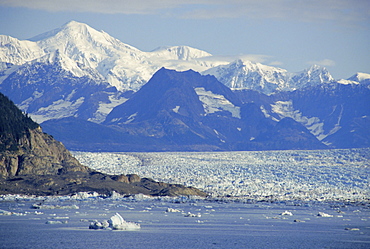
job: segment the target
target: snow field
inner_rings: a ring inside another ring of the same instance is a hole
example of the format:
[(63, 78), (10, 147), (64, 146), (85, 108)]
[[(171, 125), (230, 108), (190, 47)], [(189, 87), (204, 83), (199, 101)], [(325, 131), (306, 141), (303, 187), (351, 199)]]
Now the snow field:
[(137, 174), (143, 177), (149, 177), (155, 180), (171, 183), (177, 183), (195, 187), (208, 192), (212, 197), (225, 196), (232, 196), (260, 200), (268, 199), (279, 200), (358, 201), (369, 201), (370, 197), (369, 171), (370, 161), (370, 149), (350, 149), (348, 150), (293, 151), (235, 152), (176, 152), (154, 153), (107, 153), (73, 152), (74, 156), (83, 164), (99, 171), (110, 174)]

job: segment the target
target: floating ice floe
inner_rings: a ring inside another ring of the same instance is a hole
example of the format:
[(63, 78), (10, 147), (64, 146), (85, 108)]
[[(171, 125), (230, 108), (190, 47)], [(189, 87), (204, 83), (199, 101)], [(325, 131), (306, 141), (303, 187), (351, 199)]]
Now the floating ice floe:
[(67, 206), (69, 205), (64, 206), (54, 205), (49, 205), (40, 203), (38, 204), (33, 204), (31, 208), (36, 209), (79, 209), (79, 206), (75, 205), (71, 205)]
[(188, 212), (188, 213), (183, 216), (185, 217), (201, 217), (201, 214), (195, 214)]
[(132, 222), (128, 222), (124, 220), (120, 214), (117, 213), (109, 219), (102, 222), (96, 221), (90, 223), (89, 229), (98, 229), (117, 230), (138, 230), (141, 228), (139, 224)]
[(24, 216), (27, 214), (22, 213), (12, 212), (4, 210), (0, 210), (0, 215), (8, 216), (12, 215), (13, 216)]
[(323, 212), (319, 212), (317, 216), (324, 217), (332, 217), (334, 216)]
[(289, 211), (284, 211), (284, 212), (279, 215), (293, 216), (293, 214)]
[(66, 224), (69, 222), (67, 221), (59, 221), (49, 220), (51, 221), (48, 221), (44, 224)]
[(182, 212), (180, 210), (172, 208), (167, 208), (166, 212)]

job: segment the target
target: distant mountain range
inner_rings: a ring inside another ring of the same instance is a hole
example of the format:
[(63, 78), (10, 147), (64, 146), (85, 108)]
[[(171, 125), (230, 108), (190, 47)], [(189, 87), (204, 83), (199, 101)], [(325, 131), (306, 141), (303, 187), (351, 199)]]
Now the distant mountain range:
[(369, 89), (370, 74), (358, 73), (348, 79), (335, 80), (325, 68), (316, 65), (297, 73), (291, 73), (286, 70), (240, 59), (229, 61), (200, 50), (184, 46), (162, 47), (149, 52), (143, 52), (85, 24), (72, 21), (57, 29), (23, 41), (4, 35), (0, 36), (0, 91), (9, 97), (35, 120), (42, 123), (44, 129), (66, 144), (69, 149), (130, 151), (141, 150), (252, 150), (275, 149), (308, 149), (368, 147), (370, 139), (369, 131), (370, 103)]
[(110, 151), (197, 151), (250, 150), (311, 149), (370, 147), (370, 90), (368, 86), (361, 85), (333, 83), (310, 87), (290, 92), (283, 92), (267, 95), (251, 90), (243, 90), (233, 91), (217, 80), (214, 76), (204, 75), (191, 70), (183, 72), (162, 68), (138, 91), (127, 101), (113, 108), (103, 123), (98, 124), (73, 117), (46, 121), (42, 125), (45, 130), (65, 143), (68, 148), (75, 150)]

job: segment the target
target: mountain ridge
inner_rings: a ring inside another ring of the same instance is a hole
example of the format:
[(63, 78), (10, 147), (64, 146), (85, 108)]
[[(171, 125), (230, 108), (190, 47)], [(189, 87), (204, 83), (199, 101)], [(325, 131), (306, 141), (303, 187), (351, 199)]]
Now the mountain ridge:
[[(368, 140), (366, 131), (368, 112), (366, 106), (370, 105), (366, 100), (370, 83), (370, 74), (358, 73), (345, 80), (335, 81), (326, 68), (314, 65), (298, 73), (292, 73), (287, 70), (237, 58), (219, 57), (198, 49), (185, 46), (174, 46), (160, 47), (150, 52), (145, 52), (124, 43), (102, 31), (98, 31), (85, 24), (72, 21), (59, 28), (24, 41), (6, 36), (0, 36), (0, 90), (10, 98), (25, 112), (37, 122), (53, 124), (63, 130), (62, 124), (72, 127), (74, 123), (84, 125), (93, 131), (103, 126), (118, 137), (135, 141), (146, 148), (146, 143), (164, 146), (163, 150), (172, 146), (177, 150), (185, 145), (168, 136), (178, 136), (179, 141), (189, 143), (192, 139), (185, 139), (181, 134), (188, 132), (189, 136), (203, 143), (199, 148), (214, 150), (236, 149), (237, 145), (231, 146), (233, 142), (242, 148), (257, 148), (257, 137), (271, 129), (284, 118), (290, 118), (302, 125), (320, 141), (331, 148), (347, 146), (365, 146)], [(162, 83), (154, 79), (161, 73), (166, 74)], [(337, 137), (339, 133), (348, 138), (348, 143)], [(153, 87), (153, 82), (163, 87), (163, 92)], [(243, 133), (244, 142), (238, 141), (238, 136)], [(113, 139), (115, 144), (115, 148), (121, 143)], [(68, 143), (78, 147), (78, 142)], [(363, 106), (355, 103), (356, 98)], [(250, 121), (255, 117), (259, 122)], [(188, 143), (186, 150), (192, 149)], [(326, 96), (328, 100), (323, 100), (322, 96)], [(288, 122), (287, 126), (295, 126)], [(98, 126), (88, 123), (95, 122)], [(146, 90), (146, 97), (142, 96)], [(365, 137), (362, 141), (359, 136)]]
[[(231, 88), (255, 90), (266, 94), (270, 94), (280, 91), (291, 91), (305, 87), (332, 82), (332, 78), (330, 74), (325, 68), (313, 66), (298, 73), (290, 73), (286, 70), (249, 61), (234, 58), (218, 57), (204, 51), (186, 46), (172, 46), (162, 47), (146, 52), (124, 43), (104, 32), (96, 30), (86, 24), (72, 21), (61, 27), (23, 41), (4, 35), (0, 36), (0, 90), (13, 99), (18, 106), (39, 122), (61, 117), (81, 115), (86, 109), (80, 109), (89, 105), (90, 96), (84, 96), (77, 85), (89, 82), (100, 92), (95, 94), (103, 96), (96, 104), (88, 106), (90, 116), (82, 115), (88, 120), (100, 123), (104, 121), (108, 111), (104, 111), (108, 105), (110, 109), (126, 100), (120, 95), (129, 91), (137, 91), (148, 82), (154, 73), (163, 67), (179, 71), (186, 71), (190, 69), (205, 74), (212, 74), (222, 83)], [(47, 105), (41, 105), (40, 100), (46, 97), (38, 98), (45, 88), (44, 80), (34, 78), (32, 74), (48, 80), (48, 84), (56, 85), (60, 84), (64, 90), (57, 95), (53, 94), (53, 101)], [(80, 102), (70, 102), (67, 97), (73, 95), (81, 95)], [(65, 108), (69, 110), (67, 114), (63, 108), (56, 110), (59, 102), (69, 106)], [(53, 66), (60, 66), (59, 77), (55, 77)], [(38, 109), (27, 109), (33, 103)], [(10, 79), (19, 83), (14, 84)], [(42, 72), (37, 68), (42, 68)]]

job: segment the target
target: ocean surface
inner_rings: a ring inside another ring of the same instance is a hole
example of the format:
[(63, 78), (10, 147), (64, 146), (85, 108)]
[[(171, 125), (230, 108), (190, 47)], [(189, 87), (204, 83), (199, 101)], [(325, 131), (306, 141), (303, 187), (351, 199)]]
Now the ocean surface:
[[(0, 202), (0, 209), (13, 213), (6, 215), (0, 215), (0, 242), (1, 248), (159, 248), (370, 248), (370, 208), (368, 204), (364, 205), (347, 203), (287, 202), (243, 202), (224, 199), (210, 201), (179, 198), (125, 198), (104, 198), (94, 197), (80, 200), (52, 199), (42, 201), (32, 199), (4, 200)], [(107, 220), (118, 212), (126, 221), (139, 223), (142, 229), (133, 231), (95, 230), (89, 229), (90, 222)], [(32, 205), (41, 203), (51, 209), (31, 209)], [(179, 212), (166, 212), (170, 208)]]

